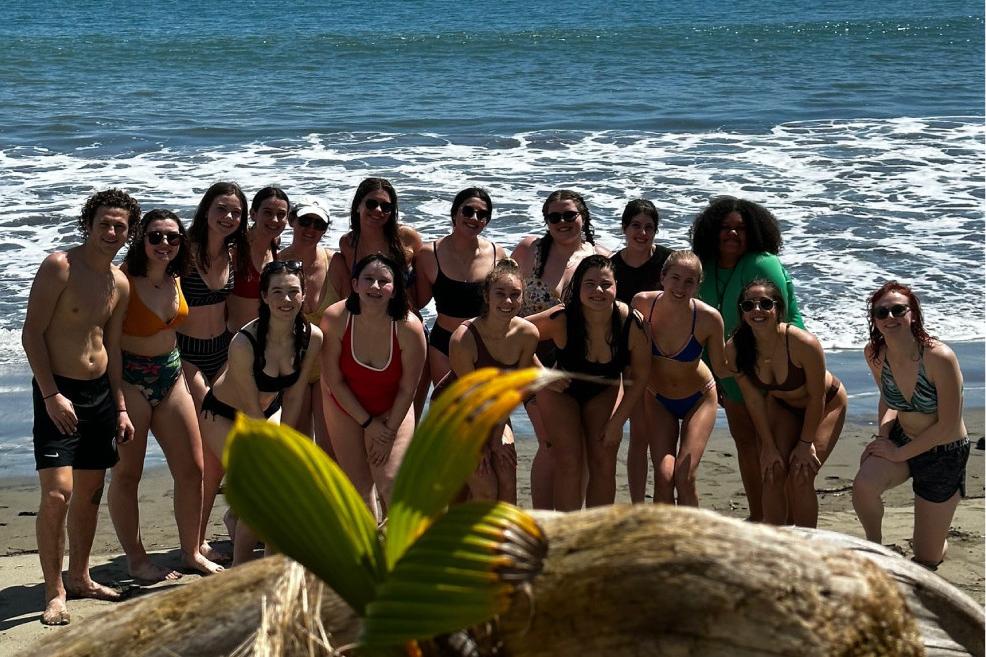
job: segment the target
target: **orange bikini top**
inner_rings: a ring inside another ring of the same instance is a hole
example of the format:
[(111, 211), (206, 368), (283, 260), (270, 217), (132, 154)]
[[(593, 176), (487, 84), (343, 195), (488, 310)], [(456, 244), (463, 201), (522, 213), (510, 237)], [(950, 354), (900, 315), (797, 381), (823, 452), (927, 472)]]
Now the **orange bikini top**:
[(170, 321), (166, 322), (145, 305), (138, 293), (132, 279), (128, 274), (128, 278), (131, 282), (131, 292), (127, 311), (124, 319), (122, 331), (124, 335), (139, 337), (149, 337), (165, 329), (172, 329), (182, 323), (188, 315), (188, 307), (178, 278), (174, 278), (178, 301), (177, 313)]

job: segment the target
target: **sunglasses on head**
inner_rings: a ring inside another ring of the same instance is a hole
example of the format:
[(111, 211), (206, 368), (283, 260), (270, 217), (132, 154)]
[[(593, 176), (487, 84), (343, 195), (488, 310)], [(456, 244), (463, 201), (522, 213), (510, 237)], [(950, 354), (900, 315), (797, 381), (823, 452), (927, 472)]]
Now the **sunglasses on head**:
[(757, 299), (750, 299), (744, 300), (740, 303), (740, 307), (743, 312), (750, 312), (756, 309), (764, 311), (771, 311), (777, 304), (773, 299), (764, 297)]
[(490, 217), (489, 211), (476, 208), (472, 206), (465, 205), (460, 208), (460, 212), (464, 218), (469, 219), (475, 217), (480, 221), (487, 222)]
[(298, 217), (296, 221), (298, 225), (304, 228), (308, 228), (314, 226), (315, 229), (319, 231), (325, 231), (329, 224), (316, 215), (303, 215), (305, 216)]
[(873, 313), (874, 317), (879, 320), (885, 320), (891, 315), (895, 318), (899, 318), (905, 315), (910, 309), (908, 305), (902, 304), (896, 304), (889, 306), (878, 306), (874, 308)]
[(570, 211), (558, 212), (554, 212), (545, 214), (545, 220), (551, 224), (556, 224), (562, 221), (569, 223), (574, 222), (580, 213), (577, 211)]
[(298, 260), (276, 260), (266, 264), (263, 271), (273, 274), (283, 270), (292, 273), (298, 273), (302, 271), (303, 267), (303, 263)]
[(393, 204), (385, 201), (382, 202), (372, 198), (370, 199), (365, 199), (364, 204), (367, 209), (372, 211), (379, 208), (382, 213), (387, 214), (393, 210)]
[(168, 245), (174, 246), (180, 243), (181, 239), (180, 233), (176, 232), (150, 231), (145, 236), (149, 244), (154, 245), (159, 245), (163, 240), (167, 241)]

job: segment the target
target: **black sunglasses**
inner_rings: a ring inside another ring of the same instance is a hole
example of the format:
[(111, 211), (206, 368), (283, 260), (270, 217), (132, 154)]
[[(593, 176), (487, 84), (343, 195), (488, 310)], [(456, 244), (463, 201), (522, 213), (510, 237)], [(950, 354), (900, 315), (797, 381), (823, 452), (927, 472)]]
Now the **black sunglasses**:
[(569, 223), (574, 222), (576, 218), (581, 214), (577, 211), (567, 211), (563, 212), (555, 212), (544, 214), (546, 221), (552, 224), (556, 224), (562, 221)]
[(266, 264), (264, 268), (264, 273), (269, 273), (271, 274), (279, 272), (283, 270), (292, 273), (298, 273), (302, 271), (303, 267), (302, 261), (296, 260), (275, 260)]
[(459, 209), (464, 218), (469, 219), (475, 216), (480, 221), (487, 222), (490, 217), (490, 211), (479, 209), (472, 206), (464, 205)]
[(382, 213), (387, 214), (393, 210), (393, 204), (385, 201), (383, 202), (370, 198), (372, 199), (365, 199), (364, 202), (365, 207), (369, 210), (376, 210), (378, 207)]
[(750, 312), (755, 309), (759, 309), (763, 311), (771, 311), (777, 304), (773, 299), (764, 297), (759, 299), (750, 299), (744, 300), (740, 303), (740, 307), (743, 312)]
[(908, 305), (902, 304), (895, 304), (890, 306), (878, 306), (873, 309), (873, 316), (879, 320), (885, 320), (891, 315), (895, 318), (899, 318), (905, 315), (910, 309)]
[(316, 215), (303, 215), (305, 216), (298, 217), (296, 221), (298, 225), (304, 228), (308, 228), (314, 226), (315, 229), (319, 231), (324, 231), (328, 228), (328, 223)]
[(145, 237), (150, 244), (155, 246), (160, 244), (163, 240), (167, 241), (168, 245), (174, 246), (180, 243), (181, 239), (180, 233), (176, 232), (151, 231), (151, 232), (146, 233)]

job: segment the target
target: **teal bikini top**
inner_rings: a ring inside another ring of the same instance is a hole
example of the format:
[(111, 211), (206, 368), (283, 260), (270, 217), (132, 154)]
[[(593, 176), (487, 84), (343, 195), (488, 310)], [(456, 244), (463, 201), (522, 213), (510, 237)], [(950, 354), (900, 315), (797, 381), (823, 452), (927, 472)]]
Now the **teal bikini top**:
[(887, 406), (894, 410), (905, 412), (917, 412), (925, 414), (937, 414), (938, 406), (937, 389), (927, 378), (924, 366), (922, 349), (920, 356), (919, 368), (915, 388), (910, 400), (905, 399), (896, 383), (893, 373), (885, 356), (881, 374), (881, 393)]

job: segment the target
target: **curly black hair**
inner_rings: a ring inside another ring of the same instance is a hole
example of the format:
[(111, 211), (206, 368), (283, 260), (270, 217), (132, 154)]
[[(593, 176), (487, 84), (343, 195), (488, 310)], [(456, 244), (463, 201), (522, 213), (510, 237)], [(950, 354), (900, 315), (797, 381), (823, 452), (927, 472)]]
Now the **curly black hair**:
[(128, 213), (128, 231), (127, 244), (131, 244), (135, 233), (134, 228), (141, 218), (141, 211), (139, 202), (124, 190), (114, 188), (96, 192), (86, 200), (78, 220), (79, 229), (84, 241), (88, 238), (96, 213), (100, 207), (125, 209)]
[(781, 249), (782, 241), (780, 230), (776, 217), (763, 206), (755, 202), (730, 196), (719, 196), (712, 199), (707, 207), (697, 215), (689, 232), (693, 251), (704, 261), (715, 261), (719, 254), (720, 227), (724, 219), (732, 212), (738, 212), (743, 219), (746, 229), (747, 251), (752, 253), (765, 252), (777, 255)]

